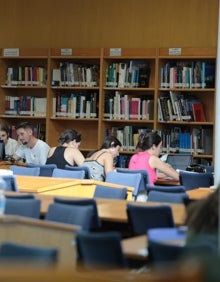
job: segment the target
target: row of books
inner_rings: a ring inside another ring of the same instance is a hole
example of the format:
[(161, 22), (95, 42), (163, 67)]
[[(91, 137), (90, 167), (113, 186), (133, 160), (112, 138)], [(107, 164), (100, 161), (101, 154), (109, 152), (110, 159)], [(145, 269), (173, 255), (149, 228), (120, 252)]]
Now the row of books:
[(130, 60), (129, 62), (125, 62), (113, 63), (108, 66), (106, 70), (106, 87), (131, 88), (138, 88), (136, 87), (144, 88), (149, 87), (150, 72), (150, 68), (147, 62), (146, 61), (134, 60)]
[(123, 127), (115, 127), (107, 128), (105, 134), (107, 136), (114, 136), (121, 142), (122, 146), (121, 150), (124, 151), (135, 151), (137, 143), (138, 143), (138, 138), (141, 133), (144, 133), (148, 131), (151, 131), (151, 129), (134, 126), (127, 125)]
[[(46, 140), (46, 124), (44, 123), (38, 123), (34, 125), (32, 126), (34, 126), (33, 131), (33, 133), (35, 137), (40, 139), (44, 141)], [(9, 132), (9, 136), (14, 139), (17, 140), (17, 138), (16, 125), (12, 124), (14, 125), (8, 125)]]
[(158, 120), (163, 121), (171, 121), (175, 120), (180, 121), (190, 121), (205, 122), (206, 120), (205, 114), (204, 107), (200, 99), (196, 97), (190, 96), (185, 93), (178, 92), (174, 91), (169, 91), (169, 93), (167, 92), (162, 92), (160, 97), (158, 99)]
[(8, 67), (7, 70), (7, 78), (5, 84), (8, 86), (46, 86), (47, 80), (47, 71), (45, 67), (39, 66), (14, 66), (12, 67)]
[(204, 128), (200, 127), (192, 128), (192, 129), (185, 132), (179, 127), (175, 127), (169, 130), (159, 132), (162, 138), (162, 142), (163, 146), (162, 151), (165, 153), (179, 153), (196, 154), (200, 154), (211, 155), (213, 150), (213, 133), (211, 128)]
[(153, 114), (154, 112), (154, 101), (151, 99), (146, 99), (138, 97), (129, 97), (129, 96), (125, 94), (121, 94), (119, 91), (115, 91), (114, 95), (110, 95), (106, 94), (105, 97), (105, 101), (104, 118), (108, 119), (112, 119), (135, 120), (153, 120), (154, 116)]
[(53, 116), (57, 117), (61, 117), (82, 118), (95, 118), (98, 116), (97, 111), (97, 105), (98, 101), (97, 99), (98, 95), (95, 91), (94, 93), (88, 93), (84, 94), (76, 93), (78, 94), (72, 93), (68, 96), (62, 94), (58, 94), (57, 97), (53, 97)]
[(5, 96), (5, 115), (16, 115), (29, 116), (46, 117), (46, 110), (47, 100), (48, 99), (39, 97), (31, 96)]
[(215, 80), (215, 65), (214, 61), (208, 61), (200, 60), (194, 61), (187, 61), (189, 62), (183, 61), (167, 62), (161, 67), (160, 76), (160, 87), (163, 88), (214, 88)]
[(70, 62), (60, 62), (59, 68), (54, 68), (52, 71), (52, 86), (67, 86), (90, 87), (94, 87), (99, 85), (99, 66), (97, 65), (92, 65), (78, 64)]

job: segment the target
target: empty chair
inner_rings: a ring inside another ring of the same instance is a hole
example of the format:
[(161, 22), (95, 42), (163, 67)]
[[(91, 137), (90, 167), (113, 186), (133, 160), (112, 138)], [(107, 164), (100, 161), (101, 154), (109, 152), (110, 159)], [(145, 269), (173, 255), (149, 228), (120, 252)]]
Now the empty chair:
[(27, 198), (6, 198), (5, 214), (10, 214), (28, 217), (39, 219), (40, 217), (40, 215), (41, 201), (37, 199)]
[(40, 172), (40, 168), (38, 167), (28, 167), (12, 165), (9, 169), (13, 172), (14, 175), (20, 175), (35, 176), (39, 176)]
[(65, 169), (75, 171), (83, 171), (81, 170), (85, 171), (85, 179), (92, 179), (91, 173), (89, 167), (83, 166), (75, 166), (65, 165)]
[(156, 206), (138, 205), (134, 203), (128, 203), (127, 205), (127, 209), (128, 221), (133, 235), (139, 235), (146, 234), (147, 230), (151, 228), (164, 227), (173, 227), (175, 226), (171, 207), (166, 205)]
[(53, 172), (54, 168), (57, 168), (57, 165), (55, 164), (51, 164), (39, 165), (28, 163), (27, 162), (27, 167), (39, 167), (40, 169), (40, 171), (39, 176), (50, 177), (51, 177)]
[(182, 193), (186, 191), (185, 187), (180, 185), (176, 186), (171, 186), (153, 185), (147, 184), (147, 192), (149, 193), (151, 191), (156, 191), (167, 192), (178, 193)]
[(81, 230), (76, 233), (76, 240), (78, 261), (78, 265), (86, 269), (92, 269), (94, 270), (98, 268), (114, 269), (119, 268), (125, 268), (127, 264), (124, 256), (122, 251), (121, 242), (121, 237), (120, 233), (116, 232), (86, 232)]
[(97, 205), (95, 200), (93, 199), (73, 199), (69, 198), (55, 197), (54, 200), (55, 203), (59, 203), (63, 204), (81, 206), (88, 206), (92, 207), (93, 211), (92, 220), (91, 230), (96, 231), (94, 230), (99, 230), (101, 227), (101, 221), (98, 215)]
[(20, 193), (22, 194), (17, 193), (15, 194), (6, 194), (5, 196), (6, 198), (15, 199), (35, 199), (35, 198), (34, 194), (28, 193)]
[(84, 230), (91, 230), (92, 226), (93, 212), (93, 207), (91, 206), (80, 206), (63, 204), (57, 203), (52, 203), (54, 204), (50, 204), (48, 210), (46, 214), (45, 219), (46, 220), (64, 223), (76, 225), (78, 225)]
[(85, 176), (85, 171), (75, 171), (63, 169), (56, 168), (53, 170), (52, 177), (62, 178), (66, 178), (83, 179)]
[(204, 187), (209, 187), (213, 185), (214, 183), (214, 177), (212, 173), (199, 173), (195, 172), (183, 171), (182, 170), (179, 172), (180, 176), (180, 184), (184, 186), (186, 190), (197, 189), (195, 188)]
[(148, 195), (148, 200), (146, 201), (162, 202), (179, 203), (180, 203), (184, 204), (189, 198), (188, 194), (185, 192), (175, 193), (169, 192), (155, 191), (151, 190)]
[(44, 265), (53, 264), (57, 263), (58, 255), (58, 250), (55, 248), (38, 247), (34, 246), (17, 243), (11, 242), (3, 242), (0, 248), (0, 261), (21, 263), (36, 263)]
[(16, 179), (15, 175), (4, 175), (3, 177), (2, 175), (3, 181), (4, 179), (6, 185), (5, 190), (7, 191), (11, 191), (18, 192), (19, 190)]
[(119, 199), (126, 199), (127, 197), (127, 188), (117, 188), (108, 186), (100, 185), (96, 185), (95, 191), (94, 194), (94, 198), (102, 198)]
[(111, 171), (113, 172), (109, 172), (106, 176), (106, 180), (105, 181), (110, 183), (119, 184), (125, 186), (135, 187), (134, 188), (132, 195), (135, 200), (136, 200), (138, 195), (141, 183), (142, 176), (141, 173), (127, 173), (117, 172)]

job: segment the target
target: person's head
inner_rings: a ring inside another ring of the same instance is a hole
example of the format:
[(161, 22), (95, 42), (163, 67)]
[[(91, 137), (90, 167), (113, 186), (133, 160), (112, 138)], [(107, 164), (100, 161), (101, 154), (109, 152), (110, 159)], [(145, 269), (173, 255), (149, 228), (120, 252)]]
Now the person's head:
[(9, 128), (6, 126), (8, 125), (0, 124), (0, 140), (1, 140), (6, 144), (8, 140), (9, 136)]
[(116, 137), (112, 136), (107, 136), (104, 140), (100, 148), (101, 149), (109, 149), (109, 150), (113, 156), (113, 157), (117, 157), (119, 154), (120, 147), (123, 145), (121, 143)]
[(81, 140), (81, 133), (80, 133), (73, 129), (67, 129), (61, 134), (58, 140), (58, 143), (62, 145), (66, 145), (65, 144), (74, 148), (78, 148), (80, 144)]
[(152, 149), (155, 151), (155, 155), (157, 155), (159, 156), (161, 150), (162, 142), (161, 136), (155, 131), (149, 131), (151, 132), (142, 133), (139, 135), (138, 142), (136, 146), (137, 149), (141, 151), (144, 151)]
[(16, 126), (16, 130), (18, 138), (19, 141), (24, 145), (26, 145), (30, 143), (33, 138), (35, 138), (33, 134), (33, 125), (28, 122), (23, 122)]

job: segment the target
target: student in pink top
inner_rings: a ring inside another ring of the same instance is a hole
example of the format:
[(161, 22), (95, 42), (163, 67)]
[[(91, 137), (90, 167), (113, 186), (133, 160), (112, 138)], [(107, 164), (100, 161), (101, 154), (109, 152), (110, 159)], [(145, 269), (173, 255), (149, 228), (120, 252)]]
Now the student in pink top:
[[(162, 141), (160, 135), (156, 131), (152, 131), (140, 134), (136, 148), (137, 148), (137, 153), (132, 156), (129, 163), (129, 169), (143, 169), (148, 171), (149, 176), (150, 184), (154, 184), (158, 178), (172, 177), (175, 180), (179, 181), (179, 173), (168, 164), (163, 162), (159, 157), (162, 145)], [(157, 173), (157, 170), (161, 172)]]

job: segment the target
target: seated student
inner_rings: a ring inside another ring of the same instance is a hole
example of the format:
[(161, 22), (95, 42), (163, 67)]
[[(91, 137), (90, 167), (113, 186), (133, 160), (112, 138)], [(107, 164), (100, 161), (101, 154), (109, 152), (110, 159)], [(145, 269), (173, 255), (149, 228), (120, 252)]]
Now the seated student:
[(35, 137), (34, 134), (33, 126), (28, 122), (24, 122), (16, 126), (16, 131), (18, 136), (18, 140), (22, 143), (13, 155), (13, 159), (17, 161), (20, 160), (24, 159), (26, 163), (38, 164), (42, 165), (45, 164), (47, 157), (48, 153), (50, 149), (49, 145), (45, 142)]
[(81, 134), (76, 131), (77, 130), (71, 129), (66, 129), (60, 136), (58, 140), (58, 142), (60, 145), (56, 147), (52, 147), (49, 152), (46, 162), (46, 164), (56, 164), (58, 168), (63, 169), (65, 169), (65, 165), (69, 165), (74, 166), (72, 165), (82, 166), (83, 163), (85, 158), (78, 148), (80, 144), (81, 140)]
[[(157, 178), (171, 177), (175, 180), (179, 181), (179, 174), (168, 164), (163, 162), (159, 157), (162, 145), (162, 141), (160, 136), (156, 131), (153, 131), (140, 134), (136, 148), (137, 148), (137, 153), (132, 156), (129, 162), (129, 169), (142, 169), (148, 171), (150, 184), (152, 185), (156, 182)], [(161, 173), (156, 173), (158, 169)]]
[(7, 125), (1, 124), (0, 125), (0, 141), (1, 139), (4, 143), (5, 147), (5, 157), (6, 159), (10, 159), (10, 158), (16, 151), (20, 145), (18, 141), (10, 137), (9, 129)]
[(188, 227), (186, 242), (188, 244), (209, 244), (213, 250), (217, 252), (218, 246), (218, 224), (219, 220), (218, 217), (219, 211), (218, 213), (219, 199), (218, 201), (219, 195), (219, 187), (207, 197), (195, 201), (189, 204), (186, 209), (187, 213), (186, 218), (186, 224)]
[(91, 172), (92, 178), (99, 181), (105, 181), (105, 177), (107, 173), (114, 170), (115, 169), (114, 164), (114, 158), (118, 156), (121, 145), (121, 143), (116, 137), (112, 136), (107, 136), (104, 140), (100, 148), (100, 149), (94, 151), (89, 154), (88, 155), (83, 165), (89, 167)]

